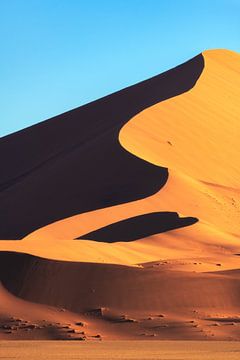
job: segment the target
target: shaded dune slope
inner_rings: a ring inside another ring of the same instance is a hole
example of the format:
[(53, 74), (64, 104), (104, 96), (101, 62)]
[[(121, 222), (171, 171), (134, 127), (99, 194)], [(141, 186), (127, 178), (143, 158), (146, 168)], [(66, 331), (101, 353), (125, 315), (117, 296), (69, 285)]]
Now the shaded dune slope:
[(18, 239), (43, 226), (72, 215), (135, 200), (149, 196), (159, 190), (167, 180), (168, 173), (166, 168), (160, 167), (141, 160), (122, 148), (118, 141), (118, 135), (121, 127), (135, 115), (146, 108), (159, 102), (180, 94), (192, 88), (202, 72), (204, 64), (202, 54), (182, 65), (153, 78), (81, 107), (6, 137), (0, 140), (0, 152), (2, 168), (1, 177), (1, 200), (0, 239)]
[(120, 311), (162, 311), (179, 312), (197, 308), (211, 308), (216, 310), (223, 309), (236, 309), (239, 305), (240, 280), (239, 271), (212, 273), (201, 273), (170, 271), (157, 267), (135, 268), (117, 265), (54, 261), (19, 253), (1, 252), (0, 267), (2, 282), (6, 289), (25, 300), (59, 307), (63, 307), (76, 312), (83, 312), (102, 307), (108, 307)]
[(240, 277), (239, 271), (226, 271), (207, 273), (201, 273), (185, 271), (172, 271), (164, 264), (143, 264), (143, 268), (138, 268), (107, 264), (99, 264), (49, 260), (30, 255), (11, 252), (0, 252), (0, 299), (1, 303), (0, 312), (0, 339), (63, 339), (74, 340), (129, 339), (194, 339), (199, 340), (224, 339), (239, 340), (239, 332), (240, 320), (238, 314), (239, 305)]

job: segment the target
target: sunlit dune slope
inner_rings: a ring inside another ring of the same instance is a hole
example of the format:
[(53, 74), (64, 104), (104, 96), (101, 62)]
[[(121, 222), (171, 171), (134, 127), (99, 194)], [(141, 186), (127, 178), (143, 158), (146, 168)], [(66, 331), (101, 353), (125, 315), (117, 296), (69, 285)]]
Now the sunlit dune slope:
[[(198, 223), (192, 226), (167, 232), (162, 234), (158, 234), (144, 239), (128, 242), (106, 243), (87, 240), (75, 240), (38, 237), (19, 241), (1, 241), (1, 251), (14, 251), (31, 254), (49, 259), (86, 262), (132, 265), (159, 260), (169, 260), (173, 261), (173, 268), (185, 271), (214, 271), (222, 269), (228, 269), (239, 268), (239, 258), (236, 254), (240, 253), (239, 241), (236, 237), (222, 233), (204, 224)], [(196, 262), (201, 262), (201, 266), (195, 266)], [(220, 263), (221, 269), (216, 265)]]
[(239, 155), (240, 151), (239, 136), (240, 125), (239, 121), (240, 113), (239, 105), (240, 71), (240, 54), (225, 50), (211, 50), (203, 53), (204, 59), (204, 70), (196, 85), (186, 93), (155, 105), (138, 114), (121, 129), (120, 136), (120, 142), (127, 149), (136, 155), (152, 163), (182, 172), (189, 176), (201, 181), (238, 190), (239, 186)]
[[(240, 131), (240, 115), (239, 100), (240, 78), (240, 54), (225, 50), (204, 51), (204, 70), (196, 85), (188, 92), (153, 106), (137, 115), (122, 128), (119, 139), (122, 145), (132, 153), (152, 163), (169, 167), (169, 183), (166, 204), (170, 204), (173, 193), (174, 199), (171, 209), (196, 217), (201, 221), (227, 232), (239, 234), (240, 210), (240, 189), (239, 185), (240, 173), (239, 161), (240, 151), (239, 135)], [(160, 191), (160, 202), (164, 201)], [(184, 186), (184, 195), (182, 192)]]

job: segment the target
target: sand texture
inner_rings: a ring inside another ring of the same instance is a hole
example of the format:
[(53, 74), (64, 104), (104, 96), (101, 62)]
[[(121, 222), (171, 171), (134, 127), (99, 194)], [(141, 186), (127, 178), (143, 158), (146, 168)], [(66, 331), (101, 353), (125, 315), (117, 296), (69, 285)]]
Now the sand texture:
[(227, 342), (210, 342), (184, 341), (180, 342), (172, 341), (151, 342), (147, 341), (138, 342), (134, 341), (121, 341), (94, 343), (81, 343), (81, 344), (65, 342), (52, 342), (40, 341), (36, 342), (32, 341), (26, 342), (21, 341), (17, 342), (0, 342), (0, 348), (6, 360), (14, 358), (21, 360), (30, 359), (34, 360), (67, 359), (102, 360), (106, 359), (111, 360), (115, 359), (130, 360), (174, 360), (226, 360), (238, 360), (240, 353), (240, 344)]

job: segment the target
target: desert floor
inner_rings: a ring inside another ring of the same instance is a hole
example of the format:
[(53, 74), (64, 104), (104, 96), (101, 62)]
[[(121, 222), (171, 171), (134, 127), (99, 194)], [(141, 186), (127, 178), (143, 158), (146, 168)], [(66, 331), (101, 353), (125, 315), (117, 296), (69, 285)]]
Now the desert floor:
[(185, 360), (189, 359), (194, 360), (221, 360), (229, 359), (234, 360), (240, 358), (240, 342), (213, 341), (209, 342), (203, 341), (122, 341), (90, 342), (86, 342), (82, 343), (69, 341), (0, 341), (0, 359), (20, 359), (43, 360), (52, 359), (79, 359), (83, 360), (120, 359), (133, 360), (131, 359), (146, 360), (158, 359), (165, 360)]

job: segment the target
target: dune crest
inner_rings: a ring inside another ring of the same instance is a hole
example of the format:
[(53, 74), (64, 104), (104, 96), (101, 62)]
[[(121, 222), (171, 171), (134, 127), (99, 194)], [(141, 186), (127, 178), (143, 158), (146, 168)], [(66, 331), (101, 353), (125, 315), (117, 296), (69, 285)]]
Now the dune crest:
[[(148, 108), (129, 121), (121, 130), (119, 135), (120, 143), (129, 151), (143, 159), (160, 166), (167, 166), (169, 170), (169, 181), (175, 182), (167, 192), (175, 191), (180, 181), (186, 183), (184, 192), (186, 199), (181, 210), (177, 204), (178, 211), (189, 214), (224, 231), (239, 234), (240, 209), (239, 205), (240, 195), (239, 182), (240, 174), (239, 161), (240, 145), (239, 141), (240, 125), (239, 93), (240, 83), (240, 55), (227, 50), (211, 50), (203, 53), (204, 61), (204, 69), (196, 85), (188, 92)], [(176, 197), (175, 202), (183, 202), (180, 194), (180, 198)]]

